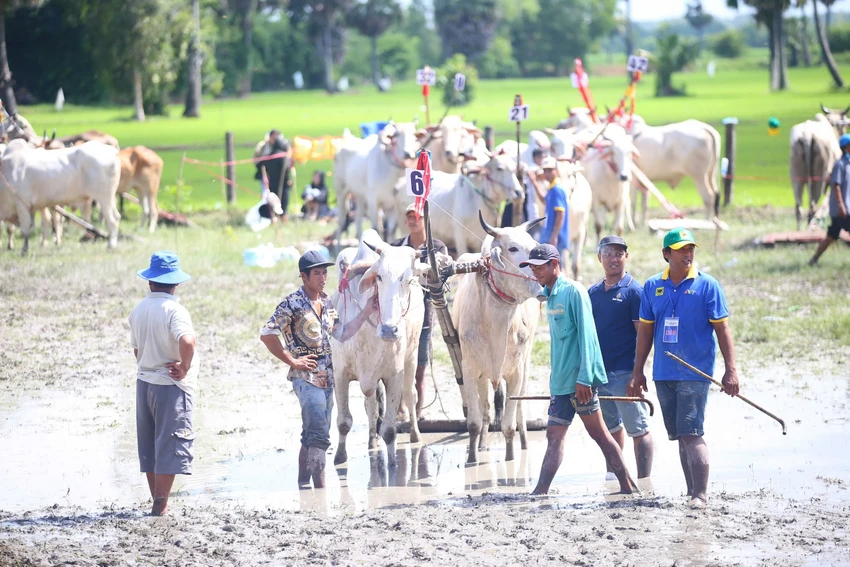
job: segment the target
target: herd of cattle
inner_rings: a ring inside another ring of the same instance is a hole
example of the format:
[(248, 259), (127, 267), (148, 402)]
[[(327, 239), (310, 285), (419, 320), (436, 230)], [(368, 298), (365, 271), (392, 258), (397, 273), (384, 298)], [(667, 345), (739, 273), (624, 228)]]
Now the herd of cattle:
[(116, 196), (133, 189), (139, 197), (143, 210), (142, 222), (153, 232), (158, 220), (157, 196), (164, 162), (155, 152), (143, 146), (120, 149), (115, 137), (96, 131), (90, 131), (60, 139), (38, 136), (26, 120), (19, 115), (3, 121), (4, 139), (0, 146), (2, 180), (0, 180), (0, 223), (5, 222), (8, 235), (7, 248), (12, 249), (14, 225), (18, 225), (24, 237), (23, 254), (27, 253), (36, 211), (42, 215), (42, 244), (46, 245), (51, 231), (55, 233), (56, 243), (61, 244), (62, 217), (55, 213), (54, 206), (79, 208), (85, 221), (90, 221), (93, 201), (99, 203), (109, 235), (108, 244), (112, 248), (117, 244), (120, 215), (116, 205)]

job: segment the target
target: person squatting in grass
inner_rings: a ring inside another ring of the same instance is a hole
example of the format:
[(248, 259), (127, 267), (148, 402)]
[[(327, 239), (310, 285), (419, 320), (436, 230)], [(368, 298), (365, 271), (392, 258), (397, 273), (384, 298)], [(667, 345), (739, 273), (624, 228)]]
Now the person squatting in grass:
[(641, 396), (648, 388), (643, 368), (654, 345), (653, 378), (665, 426), (670, 440), (678, 441), (680, 459), (685, 478), (690, 506), (705, 507), (709, 472), (709, 454), (704, 438), (703, 423), (710, 382), (666, 356), (664, 350), (673, 353), (709, 375), (713, 374), (718, 343), (725, 362), (725, 371), (722, 379), (723, 391), (735, 397), (739, 390), (732, 335), (728, 322), (729, 314), (724, 291), (714, 278), (697, 270), (694, 264), (696, 244), (691, 231), (677, 227), (664, 236), (662, 254), (669, 267), (663, 272), (650, 277), (644, 285), (641, 302), (635, 365), (628, 388), (630, 396)]
[(821, 256), (831, 244), (839, 239), (841, 230), (847, 230), (850, 234), (850, 215), (848, 215), (848, 207), (850, 207), (850, 134), (844, 134), (839, 139), (839, 145), (843, 155), (834, 165), (829, 184), (831, 189), (829, 197), (829, 214), (831, 218), (831, 223), (828, 229), (826, 238), (820, 242), (815, 254), (809, 261), (809, 265), (815, 265)]
[(177, 286), (189, 280), (190, 276), (181, 270), (177, 255), (168, 251), (159, 251), (152, 255), (149, 268), (138, 272), (139, 276), (149, 282), (149, 293), (133, 310), (129, 317), (131, 345), (137, 361), (136, 414), (138, 453), (141, 472), (145, 473), (153, 502), (151, 514), (156, 516), (165, 515), (169, 496), (176, 474), (192, 474), (194, 429), (193, 424), (194, 395), (198, 372), (198, 359), (195, 355), (195, 333), (188, 310), (179, 304), (174, 294)]
[(569, 280), (560, 270), (560, 252), (550, 244), (540, 244), (531, 250), (528, 260), (520, 263), (520, 268), (531, 266), (532, 273), (539, 283), (544, 286), (551, 343), (550, 401), (547, 429), (547, 447), (537, 485), (532, 494), (546, 494), (564, 457), (564, 440), (567, 430), (575, 415), (579, 415), (589, 435), (599, 446), (619, 481), (621, 493), (628, 494), (639, 490), (626, 469), (620, 448), (607, 430), (603, 421), (597, 391), (607, 380), (598, 341), (589, 297), (584, 288)]
[[(424, 296), (424, 321), (419, 340), (415, 384), (417, 394), (416, 411), (419, 420), (423, 419), (424, 385), (425, 374), (430, 355), (431, 333), (433, 325), (433, 310), (430, 293), (426, 290)], [(395, 246), (408, 246), (420, 251), (426, 249), (426, 238), (424, 217), (418, 216), (415, 211), (415, 203), (411, 203), (406, 209), (405, 222), (409, 232), (408, 236), (394, 240), (390, 245)], [(449, 254), (446, 245), (438, 239), (432, 239), (435, 251), (444, 254)]]
[[(634, 365), (642, 286), (625, 270), (629, 256), (626, 242), (621, 236), (607, 236), (601, 239), (598, 249), (598, 259), (604, 270), (606, 276), (588, 290), (603, 361), (607, 374), (607, 384), (599, 386), (599, 394), (605, 396), (626, 397), (628, 384)], [(601, 401), (602, 414), (607, 428), (620, 447), (624, 450), (626, 434), (633, 439), (638, 479), (650, 477), (654, 448), (648, 425), (648, 411), (645, 404), (614, 401)], [(612, 469), (608, 464), (608, 476), (613, 478)]]
[(309, 488), (311, 478), (314, 488), (324, 488), (326, 452), (330, 445), (330, 431), (333, 402), (334, 375), (329, 336), (342, 343), (353, 337), (374, 310), (374, 301), (368, 301), (356, 318), (346, 325), (342, 325), (329, 298), (323, 291), (327, 281), (328, 267), (334, 263), (325, 260), (319, 252), (312, 250), (304, 253), (299, 260), (299, 271), (303, 286), (284, 298), (262, 330), (260, 338), (271, 353), (290, 367), (288, 378), (299, 401), (302, 413), (301, 447), (299, 457), (298, 484), (300, 488)]

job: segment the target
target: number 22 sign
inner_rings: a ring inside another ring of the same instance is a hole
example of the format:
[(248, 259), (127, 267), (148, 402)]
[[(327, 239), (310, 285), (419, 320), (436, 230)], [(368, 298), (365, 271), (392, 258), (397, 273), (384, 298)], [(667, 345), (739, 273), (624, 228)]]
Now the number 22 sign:
[(405, 175), (408, 195), (414, 197), (423, 197), (425, 193), (424, 172), (418, 169), (406, 168), (405, 171)]

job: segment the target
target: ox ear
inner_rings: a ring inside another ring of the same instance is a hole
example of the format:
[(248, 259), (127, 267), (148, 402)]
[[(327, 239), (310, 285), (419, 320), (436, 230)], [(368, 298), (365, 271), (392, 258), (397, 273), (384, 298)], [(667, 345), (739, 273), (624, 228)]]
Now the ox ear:
[(358, 291), (361, 296), (363, 295), (375, 286), (376, 280), (378, 263), (376, 262), (365, 272), (358, 285)]
[(490, 253), (490, 258), (493, 263), (497, 264), (500, 269), (505, 269), (505, 264), (501, 256), (501, 248), (497, 246), (493, 246), (490, 250), (489, 255)]
[(543, 223), (546, 219), (545, 215), (544, 217), (539, 218), (530, 220), (525, 222), (521, 224), (519, 228), (523, 228), (526, 232), (530, 232), (533, 228), (539, 224)]

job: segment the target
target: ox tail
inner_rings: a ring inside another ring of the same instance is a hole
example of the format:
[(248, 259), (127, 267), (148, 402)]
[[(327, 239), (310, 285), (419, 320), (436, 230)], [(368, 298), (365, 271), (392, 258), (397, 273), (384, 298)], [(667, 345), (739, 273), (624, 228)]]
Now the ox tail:
[(714, 190), (714, 199), (713, 208), (715, 216), (719, 216), (720, 200), (720, 194), (717, 180), (720, 175), (719, 171), (721, 146), (720, 134), (712, 127), (706, 124), (705, 129), (711, 140), (713, 147), (710, 153), (711, 159), (708, 170), (706, 174), (706, 186)]

